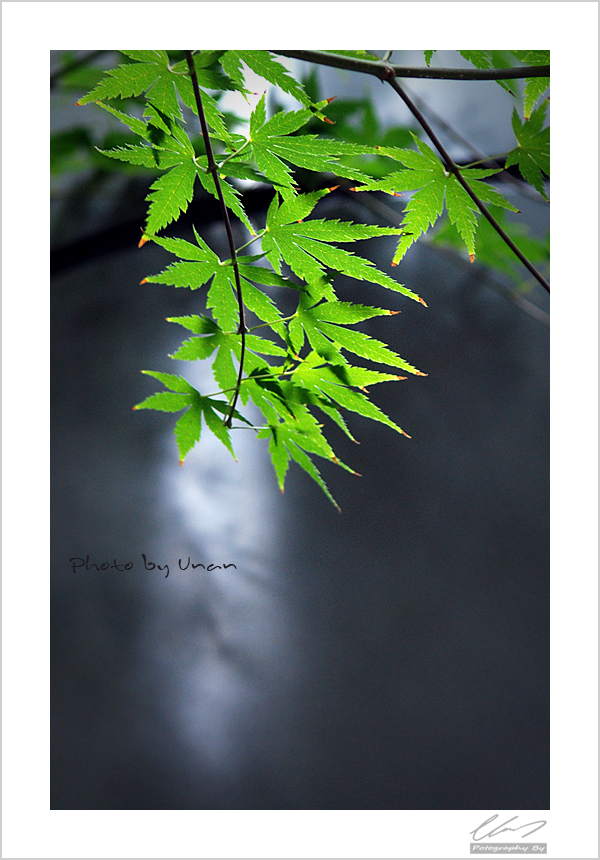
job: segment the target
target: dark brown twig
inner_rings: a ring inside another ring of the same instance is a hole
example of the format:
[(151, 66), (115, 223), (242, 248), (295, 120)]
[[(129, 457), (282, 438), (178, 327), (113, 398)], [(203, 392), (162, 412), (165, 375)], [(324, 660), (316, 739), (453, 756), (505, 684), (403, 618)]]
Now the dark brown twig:
[[(507, 298), (518, 306), (525, 312), (548, 327), (550, 323), (550, 316), (516, 291), (508, 288), (495, 277), (489, 267), (485, 266), (485, 274), (487, 282), (493, 287), (503, 293)], [(394, 209), (372, 195), (359, 195), (359, 204), (385, 220), (392, 226), (397, 225), (399, 213)], [(436, 254), (445, 255), (462, 267), (466, 268), (470, 265), (459, 252), (448, 246), (441, 246), (435, 244), (425, 235), (420, 241), (429, 249)], [(348, 188), (342, 187), (341, 191), (356, 202), (356, 195), (351, 194)]]
[(485, 154), (454, 129), (450, 124), (404, 84), (404, 90), (420, 110), (424, 116), (428, 116), (431, 120), (457, 142), (468, 149), (472, 156), (472, 161), (478, 160), (485, 163), (486, 167), (499, 168), (504, 172), (496, 178), (511, 183), (522, 195), (539, 203), (540, 199), (539, 192), (535, 191), (527, 182), (511, 174), (498, 159), (503, 156), (494, 157)]
[(422, 113), (398, 83), (397, 77), (432, 77), (465, 80), (487, 80), (541, 76), (550, 77), (550, 66), (524, 67), (479, 70), (409, 69), (380, 61), (372, 61), (352, 58), (321, 51), (273, 51), (280, 55), (353, 71), (358, 71), (374, 75), (383, 81), (387, 81), (403, 100), (436, 147), (446, 165), (446, 169), (454, 175), (459, 183), (503, 240), (528, 270), (545, 289), (550, 293), (550, 285), (514, 243), (468, 184)]
[(484, 204), (470, 187), (462, 175), (460, 169), (454, 162), (421, 112), (404, 91), (397, 81), (392, 71), (386, 79), (393, 89), (398, 93), (432, 141), (445, 162), (447, 170), (453, 174), (474, 203), (507, 245), (542, 286), (550, 293), (550, 285), (520, 250), (492, 215)]
[(241, 344), (240, 363), (237, 381), (230, 407), (229, 413), (224, 422), (225, 426), (230, 427), (238, 397), (242, 379), (245, 353), (245, 341), (246, 329), (241, 285), (234, 240), (228, 211), (223, 195), (217, 166), (213, 155), (208, 128), (202, 104), (197, 76), (191, 51), (184, 51), (186, 58), (192, 82), (202, 132), (208, 161), (208, 169), (212, 174), (221, 208), (222, 216), (228, 240), (235, 280), (239, 312), (239, 324), (238, 331), (241, 335)]
[(392, 68), (395, 76), (402, 77), (455, 80), (495, 80), (518, 79), (532, 77), (550, 77), (550, 65), (512, 67), (500, 69), (495, 68), (483, 69), (456, 69), (421, 67), (407, 67), (385, 64), (380, 61), (368, 60), (344, 56), (330, 52), (306, 50), (296, 51), (274, 51), (272, 52), (289, 58), (303, 60), (317, 64), (370, 74), (385, 80), (386, 67)]

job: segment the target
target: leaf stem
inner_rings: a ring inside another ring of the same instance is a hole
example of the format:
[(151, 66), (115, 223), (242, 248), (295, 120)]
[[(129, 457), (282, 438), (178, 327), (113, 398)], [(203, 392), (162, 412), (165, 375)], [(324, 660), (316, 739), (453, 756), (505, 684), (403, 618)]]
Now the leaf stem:
[[(297, 367), (286, 370), (282, 370), (281, 372), (275, 374), (266, 372), (264, 375), (255, 375), (248, 377), (244, 381), (253, 381), (267, 379), (274, 379), (276, 380), (285, 375), (292, 375), (297, 369)], [(218, 396), (220, 394), (227, 394), (228, 392), (235, 391), (238, 386), (227, 389), (221, 389), (218, 391), (204, 396), (209, 398)]]
[(459, 169), (469, 169), (479, 164), (490, 163), (496, 163), (499, 167), (503, 166), (499, 163), (499, 159), (508, 157), (507, 156), (515, 149), (514, 149), (499, 155), (487, 157), (483, 157), (476, 161), (471, 162), (465, 165), (461, 164)]
[(257, 234), (251, 239), (243, 245), (237, 248), (236, 251), (238, 253), (254, 243), (255, 242), (263, 237), (266, 233), (266, 229), (261, 231)]
[(234, 270), (239, 312), (239, 332), (241, 336), (241, 348), (240, 363), (237, 381), (229, 412), (223, 423), (227, 427), (231, 427), (231, 423), (239, 393), (243, 371), (245, 352), (245, 337), (246, 331), (243, 300), (235, 246), (229, 215), (221, 187), (218, 168), (215, 161), (210, 140), (209, 131), (202, 104), (197, 76), (193, 59), (192, 51), (185, 50), (185, 54), (192, 82), (208, 163), (208, 169), (212, 174), (219, 201), (230, 250), (232, 266)]
[(237, 150), (226, 157), (218, 166), (218, 170), (222, 170), (221, 169), (225, 163), (237, 156), (247, 147), (250, 142), (249, 137), (242, 146)]
[(264, 322), (248, 329), (248, 332), (252, 332), (263, 327), (269, 327), (274, 325), (278, 323), (290, 321), (296, 317), (298, 312), (296, 311), (295, 313), (287, 317), (282, 317), (278, 319), (271, 322)]

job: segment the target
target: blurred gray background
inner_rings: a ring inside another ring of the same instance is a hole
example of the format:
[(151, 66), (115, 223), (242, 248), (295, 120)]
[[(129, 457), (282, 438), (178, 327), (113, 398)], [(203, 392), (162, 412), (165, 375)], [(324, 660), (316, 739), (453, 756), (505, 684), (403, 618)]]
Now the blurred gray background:
[[(82, 171), (58, 175), (52, 205), (52, 809), (539, 809), (549, 808), (548, 576), (549, 572), (549, 354), (546, 294), (536, 287), (526, 297), (542, 314), (509, 300), (509, 281), (422, 242), (413, 248), (393, 274), (427, 301), (428, 308), (363, 282), (338, 280), (340, 298), (402, 310), (399, 316), (375, 319), (363, 327), (429, 375), (373, 389), (374, 401), (412, 436), (410, 440), (354, 414), (348, 418), (357, 446), (334, 427), (327, 434), (337, 454), (363, 477), (318, 464), (342, 511), (341, 516), (307, 475), (292, 466), (280, 495), (265, 444), (244, 431), (234, 437), (238, 462), (208, 433), (179, 468), (171, 414), (132, 411), (132, 406), (161, 387), (140, 369), (182, 373), (205, 393), (216, 390), (209, 367), (168, 359), (183, 338), (164, 318), (204, 310), (202, 293), (139, 282), (172, 260), (155, 245), (137, 249), (149, 182), (143, 176)], [(482, 152), (493, 156), (512, 147), (511, 97), (494, 83), (414, 81), (408, 87)], [(399, 97), (378, 81), (321, 69), (323, 94), (354, 99), (372, 91), (382, 124), (410, 123)], [(54, 132), (85, 126), (94, 142), (105, 132), (106, 116), (92, 106), (75, 108), (77, 94), (56, 82), (52, 97)], [(169, 234), (187, 236), (193, 223), (217, 253), (226, 249), (216, 207), (200, 196)], [(330, 195), (315, 215), (384, 225), (380, 212), (341, 190)], [(540, 236), (547, 230), (548, 205), (508, 184), (500, 187)], [(395, 245), (391, 237), (353, 247), (388, 272)], [(263, 222), (271, 193), (261, 186), (247, 189), (246, 207), (254, 224)], [(73, 571), (69, 559), (89, 556), (90, 562), (134, 562), (131, 570)], [(178, 569), (189, 557), (193, 563), (237, 565), (226, 569)], [(423, 64), (419, 52), (396, 52), (396, 63)], [(454, 157), (470, 160), (459, 142), (445, 137)], [(441, 53), (439, 66), (461, 63), (455, 52)], [(400, 202), (373, 195), (401, 218)], [(145, 571), (142, 556), (170, 569)]]

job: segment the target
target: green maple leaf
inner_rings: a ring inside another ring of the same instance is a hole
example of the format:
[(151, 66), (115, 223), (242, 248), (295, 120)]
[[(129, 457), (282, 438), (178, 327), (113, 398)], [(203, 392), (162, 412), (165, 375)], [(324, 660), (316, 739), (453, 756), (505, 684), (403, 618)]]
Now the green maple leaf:
[(167, 173), (159, 178), (150, 186), (151, 192), (146, 198), (150, 203), (146, 224), (144, 234), (154, 234), (179, 217), (180, 213), (187, 211), (188, 206), (193, 197), (193, 189), (196, 172), (196, 168), (192, 162), (176, 165)]
[(526, 79), (524, 94), (524, 113), (525, 119), (529, 119), (532, 113), (533, 109), (539, 98), (543, 96), (547, 90), (550, 84), (550, 78), (539, 77), (537, 78), (530, 78)]
[[(458, 53), (471, 63), (478, 69), (486, 69), (495, 67), (491, 54), (487, 51), (476, 50), (474, 51), (459, 51)], [(497, 80), (498, 84), (509, 93), (514, 96), (514, 93), (506, 82), (502, 80)]]
[[(222, 72), (219, 62), (225, 51), (198, 51), (193, 54), (193, 60), (197, 79), (201, 89), (217, 91), (237, 90), (238, 86), (232, 79)], [(184, 59), (173, 65), (172, 70), (175, 75), (180, 75), (190, 82), (188, 61)], [(186, 89), (185, 92), (193, 97), (193, 90)], [(183, 101), (183, 95), (180, 89), (180, 93)]]
[(268, 51), (258, 50), (235, 51), (231, 50), (224, 53), (220, 59), (222, 67), (229, 77), (239, 85), (243, 80), (241, 72), (241, 64), (244, 63), (251, 69), (270, 83), (280, 87), (283, 91), (291, 95), (307, 107), (312, 103), (304, 89), (289, 73), (282, 64), (275, 60)]
[[(265, 402), (264, 388), (252, 393), (253, 399), (266, 416), (269, 426), (258, 433), (257, 438), (269, 438), (269, 449), (280, 488), (283, 493), (285, 477), (290, 459), (295, 460), (319, 485), (335, 507), (339, 510), (339, 506), (331, 494), (320, 473), (308, 454), (313, 454), (328, 460), (354, 474), (358, 474), (338, 459), (323, 434), (320, 425), (303, 402), (308, 396), (309, 402), (314, 401), (309, 392), (298, 389), (290, 382), (283, 382), (281, 386), (288, 408), (281, 421), (277, 410), (272, 409), (269, 402)], [(319, 396), (318, 400), (322, 401), (327, 409), (327, 397)], [(330, 411), (340, 414), (335, 408)]]
[[(148, 155), (155, 160), (138, 163), (146, 163), (150, 166), (159, 166), (158, 157), (168, 155), (172, 158), (167, 166), (181, 162), (181, 157), (194, 156), (194, 149), (186, 133), (174, 119), (151, 105), (147, 104), (143, 119), (131, 116), (120, 111), (105, 103), (98, 101), (97, 106), (113, 115), (140, 137), (149, 145), (145, 146), (129, 147), (133, 149), (148, 149)], [(99, 150), (110, 157), (114, 157), (112, 150), (107, 151)]]
[(196, 245), (182, 239), (153, 236), (152, 241), (180, 258), (180, 262), (170, 264), (161, 274), (146, 277), (142, 283), (146, 282), (167, 284), (178, 287), (186, 286), (196, 290), (203, 285), (211, 278), (221, 265), (220, 259), (194, 229)]
[(270, 425), (269, 430), (263, 429), (257, 434), (257, 438), (269, 438), (269, 450), (280, 487), (283, 493), (285, 477), (290, 459), (294, 460), (321, 488), (333, 505), (341, 512), (340, 508), (328, 488), (319, 471), (307, 454), (305, 448), (307, 437), (293, 430), (284, 423)]
[[(424, 375), (381, 342), (361, 332), (349, 330), (346, 326), (380, 315), (389, 315), (393, 313), (384, 309), (363, 306), (345, 302), (326, 302), (310, 308), (312, 301), (308, 294), (301, 297), (297, 313), (297, 321), (304, 330), (313, 349), (324, 358), (337, 364), (347, 364), (340, 351), (346, 350), (368, 360), (397, 367), (417, 375)], [(299, 339), (295, 331), (289, 333), (294, 347), (298, 346)]]
[[(231, 261), (221, 261), (194, 229), (197, 245), (182, 239), (175, 239), (153, 236), (153, 241), (181, 259), (171, 264), (161, 273), (146, 277), (143, 282), (167, 284), (172, 286), (198, 289), (212, 281), (208, 294), (207, 306), (214, 309), (215, 317), (225, 331), (235, 329), (239, 321), (239, 308), (237, 299), (235, 274)], [(266, 285), (291, 286), (290, 281), (270, 270), (243, 262), (245, 258), (240, 258), (238, 265), (244, 305), (285, 339), (285, 330), (280, 322), (281, 314), (272, 300), (264, 293), (255, 287), (253, 282)]]
[[(173, 117), (182, 118), (177, 98), (177, 91), (185, 105), (197, 114), (195, 99), (186, 61), (182, 61), (170, 67), (168, 54), (164, 51), (122, 51), (136, 62), (125, 64), (107, 72), (107, 77), (77, 103), (81, 105), (106, 99), (136, 97), (145, 92), (147, 101), (163, 113)], [(236, 88), (234, 83), (219, 71), (216, 64), (220, 52), (203, 52), (193, 57), (200, 87), (219, 90)], [(207, 120), (215, 135), (231, 144), (231, 138), (222, 115), (215, 100), (208, 93), (202, 92), (202, 98)]]
[(232, 347), (231, 338), (221, 331), (217, 325), (212, 319), (196, 315), (168, 318), (169, 322), (178, 324), (198, 335), (208, 334), (213, 337), (207, 338), (193, 339), (191, 343), (184, 344), (175, 358), (185, 358), (186, 354), (193, 360), (200, 357), (207, 358), (217, 349), (217, 354), (212, 364), (214, 379), (224, 393), (229, 393), (234, 389), (237, 381), (237, 373), (232, 358)]
[[(372, 384), (383, 381), (405, 379), (394, 375), (386, 374), (372, 376), (380, 372), (347, 366), (331, 366), (327, 365), (315, 366), (315, 361), (308, 360), (300, 365), (295, 371), (292, 378), (296, 384), (306, 388), (310, 391), (333, 402), (334, 406), (343, 408), (384, 424), (404, 435), (408, 435), (366, 396), (366, 390), (363, 383)], [(363, 388), (364, 393), (353, 389), (357, 387)]]
[(127, 144), (108, 150), (97, 149), (100, 153), (110, 158), (153, 169), (157, 169), (164, 170), (181, 164), (181, 156), (178, 152), (161, 151), (155, 148), (149, 146)]
[[(405, 208), (398, 247), (391, 265), (396, 265), (419, 237), (435, 224), (446, 207), (451, 222), (455, 225), (463, 240), (472, 259), (475, 255), (475, 237), (478, 207), (460, 184), (455, 176), (446, 170), (443, 164), (430, 147), (413, 135), (419, 151), (386, 147), (379, 147), (380, 153), (404, 164), (407, 169), (391, 173), (384, 180), (369, 181), (354, 191), (379, 190), (399, 196), (405, 191), (416, 189)], [(516, 208), (491, 186), (480, 180), (498, 173), (501, 169), (493, 170), (466, 168), (461, 170), (462, 175), (472, 189), (484, 203), (489, 203), (517, 212)]]
[(95, 103), (101, 108), (116, 117), (132, 131), (146, 141), (150, 141), (150, 131), (146, 122), (136, 117), (131, 116), (123, 112), (116, 109), (110, 105), (106, 104), (101, 101)]
[[(150, 371), (141, 371), (160, 380), (170, 391), (162, 392), (152, 395), (134, 407), (135, 410), (148, 409), (171, 412), (186, 411), (174, 427), (181, 463), (200, 438), (203, 418), (209, 428), (227, 448), (235, 459), (235, 456), (228, 430), (217, 413), (228, 415), (230, 405), (225, 401), (203, 396), (183, 378), (175, 375)], [(236, 417), (245, 420), (236, 410)]]
[[(197, 175), (204, 188), (218, 200), (218, 195), (213, 176), (207, 172), (208, 161), (206, 156), (195, 157), (195, 151), (186, 133), (176, 120), (182, 118), (176, 96), (178, 91), (185, 104), (197, 113), (197, 109), (191, 80), (187, 74), (187, 64), (178, 63), (170, 69), (167, 53), (163, 51), (126, 52), (132, 59), (141, 61), (124, 65), (108, 72), (108, 77), (77, 103), (96, 101), (142, 138), (149, 146), (130, 145), (103, 152), (109, 157), (135, 164), (161, 169), (171, 168), (171, 172), (156, 180), (147, 199), (150, 203), (145, 230), (146, 237), (162, 229), (186, 211), (193, 196), (194, 181)], [(215, 137), (222, 139), (233, 148), (234, 142), (216, 102), (209, 94), (203, 93), (202, 99), (207, 121)], [(135, 96), (146, 93), (147, 104), (145, 113), (148, 123), (101, 103), (101, 99)], [(214, 66), (218, 52), (209, 52), (209, 57), (194, 57), (200, 85), (233, 88), (233, 83), (213, 69), (204, 68), (201, 63), (210, 61)], [(222, 182), (222, 189), (226, 205), (254, 232), (241, 204), (239, 194), (228, 182)]]
[[(149, 123), (151, 143), (156, 150), (160, 150), (161, 163), (169, 164), (175, 156), (179, 156), (178, 164), (185, 166), (188, 179), (193, 183), (195, 172), (204, 188), (216, 199), (220, 200), (213, 176), (208, 170), (208, 159), (206, 155), (196, 157), (193, 147), (184, 129), (170, 117), (156, 110), (153, 106), (148, 106), (147, 111), (150, 116)], [(228, 166), (221, 174), (221, 190), (225, 204), (245, 225), (254, 236), (255, 232), (242, 206), (240, 193), (224, 179), (230, 172)], [(188, 202), (185, 195), (180, 195), (178, 202), (182, 210), (186, 212)], [(150, 199), (158, 212), (158, 206), (165, 201), (155, 196)], [(148, 213), (151, 224), (147, 229), (148, 234), (153, 232), (151, 228), (155, 223), (151, 218), (152, 210)], [(237, 172), (233, 169), (233, 176)]]
[(260, 267), (245, 265), (238, 265), (243, 302), (246, 307), (273, 330), (285, 341), (286, 337), (286, 328), (284, 323), (280, 322), (282, 315), (273, 300), (261, 290), (256, 287), (252, 281), (263, 283), (267, 278), (261, 274)]
[[(231, 393), (236, 386), (238, 373), (234, 366), (233, 357), (239, 362), (241, 357), (241, 335), (237, 333), (225, 332), (208, 318), (195, 315), (171, 318), (167, 321), (179, 324), (199, 336), (184, 341), (172, 358), (180, 360), (195, 360), (209, 358), (217, 349), (217, 354), (212, 364), (215, 380), (224, 393)], [(255, 374), (271, 377), (274, 371), (271, 367), (260, 355), (287, 356), (286, 351), (268, 339), (250, 334), (245, 334), (246, 347), (244, 365), (245, 371), (250, 377)], [(242, 401), (246, 404), (248, 392), (243, 389)], [(243, 379), (244, 385), (248, 379)]]
[(136, 97), (150, 88), (158, 79), (166, 68), (168, 61), (164, 60), (163, 52), (150, 52), (153, 56), (152, 62), (136, 62), (129, 64), (123, 64), (114, 69), (107, 71), (107, 77), (101, 80), (98, 85), (77, 102), (80, 106), (90, 102), (108, 99)]
[(267, 215), (266, 233), (263, 239), (262, 247), (271, 265), (281, 275), (281, 261), (288, 263), (295, 274), (308, 281), (320, 281), (328, 269), (344, 272), (347, 276), (375, 283), (403, 294), (425, 305), (422, 299), (389, 276), (377, 269), (372, 262), (330, 243), (337, 242), (347, 243), (374, 237), (402, 233), (399, 229), (356, 224), (334, 220), (302, 220), (328, 191), (324, 190), (303, 195), (285, 201), (279, 206), (276, 196), (272, 202)]
[(229, 432), (218, 412), (223, 416), (228, 414), (229, 404), (225, 401), (199, 395), (195, 401), (179, 420), (175, 427), (175, 434), (180, 455), (180, 464), (184, 462), (185, 457), (200, 439), (203, 417), (210, 431), (222, 442), (236, 460)]
[(374, 151), (372, 147), (366, 147), (342, 141), (320, 139), (314, 134), (298, 135), (294, 134), (314, 117), (314, 111), (309, 109), (288, 112), (280, 111), (268, 120), (266, 118), (265, 98), (263, 94), (251, 115), (249, 140), (256, 164), (268, 180), (280, 186), (289, 187), (293, 185), (293, 175), (288, 163), (307, 170), (334, 174), (345, 178), (362, 179), (365, 175), (357, 169), (345, 166), (339, 160), (340, 156), (363, 154)]
[(107, 99), (135, 97), (144, 92), (148, 101), (161, 111), (172, 116), (182, 117), (175, 90), (175, 77), (169, 66), (169, 58), (166, 51), (122, 51), (128, 56), (137, 62), (121, 65), (117, 68), (107, 72), (107, 76), (89, 93), (77, 103), (80, 104)]
[(149, 105), (146, 112), (148, 122), (129, 116), (109, 106), (98, 102), (99, 106), (108, 111), (141, 137), (145, 143), (141, 145), (128, 145), (111, 150), (101, 151), (109, 157), (135, 164), (169, 171), (150, 185), (150, 193), (146, 198), (150, 203), (144, 233), (146, 239), (178, 218), (181, 213), (186, 211), (193, 197), (194, 182), (198, 171), (193, 147), (186, 133), (175, 119), (153, 105)]
[(542, 171), (549, 176), (550, 172), (550, 127), (543, 127), (546, 115), (547, 101), (545, 101), (532, 113), (530, 119), (522, 123), (515, 108), (513, 111), (512, 124), (519, 146), (508, 155), (506, 162), (506, 167), (517, 164), (522, 175), (526, 181), (533, 185), (544, 198), (548, 200), (544, 187)]
[(153, 236), (153, 241), (179, 257), (179, 261), (171, 264), (161, 273), (145, 278), (141, 283), (160, 283), (178, 287), (186, 287), (195, 290), (212, 281), (208, 291), (207, 306), (214, 309), (215, 318), (225, 330), (235, 328), (238, 321), (238, 304), (233, 291), (232, 276), (225, 269), (220, 259), (196, 232), (194, 227), (197, 246), (184, 240)]
[[(196, 232), (194, 228), (197, 246), (185, 240), (154, 236), (151, 237), (154, 242), (180, 258), (179, 262), (172, 263), (161, 273), (146, 277), (141, 283), (158, 283), (171, 285), (177, 287), (187, 287), (191, 289), (198, 289), (222, 273), (222, 265), (220, 259)], [(213, 297), (214, 301), (211, 307), (218, 305), (220, 314), (227, 318), (227, 322), (231, 322), (232, 329), (235, 324), (235, 308), (232, 319), (230, 314), (231, 304), (220, 294), (224, 291), (220, 281)], [(231, 301), (235, 300), (232, 294)]]
[[(241, 335), (235, 333), (219, 331), (203, 336), (193, 337), (185, 341), (171, 357), (180, 360), (191, 360), (204, 359), (210, 356), (216, 348), (224, 345), (229, 349), (239, 358), (241, 347)], [(245, 367), (254, 370), (271, 370), (270, 365), (253, 353), (259, 353), (270, 355), (286, 356), (286, 351), (269, 340), (255, 335), (246, 334), (245, 338), (246, 346), (246, 356)], [(182, 320), (190, 320), (187, 318), (169, 318), (169, 321), (188, 326)]]
[[(529, 119), (535, 105), (539, 99), (546, 91), (550, 84), (550, 77), (538, 77), (536, 78), (526, 78), (524, 93), (524, 113), (525, 119)], [(533, 51), (513, 51), (512, 53), (516, 56), (524, 63), (528, 65), (550, 65), (550, 51)]]
[(472, 50), (470, 51), (457, 51), (465, 59), (473, 64), (476, 68), (481, 69), (492, 68), (492, 62), (490, 54), (486, 51), (480, 50)]
[[(354, 442), (358, 444), (348, 427), (337, 404), (329, 396), (325, 394), (309, 381), (302, 380), (294, 374), (289, 378), (292, 384), (286, 383), (286, 393), (290, 401), (309, 404), (317, 408), (337, 424), (344, 433)], [(301, 367), (313, 367), (323, 361), (320, 355), (313, 352), (302, 362)]]
[[(150, 186), (150, 193), (146, 198), (150, 203), (144, 233), (153, 235), (178, 218), (181, 213), (186, 211), (192, 199), (197, 167), (194, 160), (194, 149), (187, 135), (177, 122), (158, 109), (152, 108), (148, 126), (151, 130), (150, 139), (159, 154), (158, 160), (160, 164), (160, 154), (169, 153), (162, 163), (179, 159), (173, 167)], [(157, 120), (162, 127), (156, 126)]]

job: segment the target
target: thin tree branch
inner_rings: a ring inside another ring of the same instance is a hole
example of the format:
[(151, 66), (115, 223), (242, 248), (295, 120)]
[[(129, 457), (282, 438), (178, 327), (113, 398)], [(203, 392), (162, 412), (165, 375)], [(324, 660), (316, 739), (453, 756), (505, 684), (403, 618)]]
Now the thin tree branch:
[(235, 247), (228, 210), (224, 199), (219, 177), (218, 168), (213, 155), (208, 128), (204, 112), (192, 52), (185, 50), (185, 54), (192, 82), (201, 127), (208, 161), (208, 169), (212, 174), (221, 207), (222, 215), (227, 235), (236, 285), (239, 313), (239, 326), (238, 331), (241, 335), (241, 344), (240, 363), (237, 381), (228, 416), (224, 422), (225, 426), (230, 427), (240, 389), (244, 363), (246, 326), (240, 278)]
[(381, 62), (348, 57), (324, 51), (298, 50), (300, 51), (272, 51), (278, 55), (322, 65), (370, 74), (386, 81), (390, 67), (396, 77), (425, 78), (455, 80), (502, 80), (535, 77), (550, 77), (550, 65), (513, 67), (498, 69), (456, 69), (423, 67), (421, 68), (392, 65)]
[[(482, 152), (458, 132), (418, 96), (404, 85), (404, 90), (424, 115), (427, 115), (454, 140), (468, 149), (478, 159), (489, 166), (502, 168), (503, 174), (497, 178), (511, 183), (524, 196), (539, 203), (541, 202), (539, 192), (535, 191), (529, 184), (515, 176), (505, 169), (504, 165), (497, 160), (502, 156), (489, 157)], [(461, 165), (462, 169), (466, 165)]]
[[(508, 288), (495, 277), (489, 267), (485, 266), (485, 276), (488, 283), (503, 293), (507, 298), (518, 306), (525, 312), (547, 326), (551, 323), (549, 315), (517, 292)], [(398, 224), (399, 216), (398, 212), (372, 195), (361, 195), (357, 198), (352, 194), (352, 199), (360, 205), (373, 212), (393, 226)], [(462, 267), (471, 268), (469, 264), (458, 251), (447, 246), (440, 246), (435, 244), (425, 235), (420, 241), (429, 249), (435, 253), (446, 256)], [(342, 186), (340, 190), (350, 198), (350, 193), (348, 188)]]
[(379, 61), (371, 61), (352, 58), (321, 51), (273, 51), (280, 55), (352, 71), (358, 71), (374, 75), (383, 81), (387, 81), (403, 100), (436, 147), (445, 162), (447, 170), (453, 174), (466, 192), (508, 246), (541, 285), (550, 293), (550, 285), (514, 243), (468, 184), (422, 113), (404, 91), (397, 81), (397, 77), (430, 77), (460, 80), (487, 80), (541, 76), (550, 77), (550, 66), (525, 67), (504, 69), (470, 70), (426, 69), (410, 69)]
[(459, 168), (454, 162), (423, 115), (398, 83), (391, 70), (387, 78), (388, 82), (403, 100), (432, 141), (445, 162), (447, 170), (453, 174), (466, 192), (508, 246), (530, 272), (546, 290), (550, 293), (550, 285), (520, 250), (492, 215), (484, 204), (470, 187), (462, 175)]

